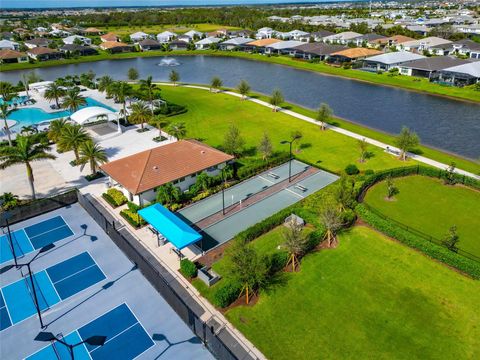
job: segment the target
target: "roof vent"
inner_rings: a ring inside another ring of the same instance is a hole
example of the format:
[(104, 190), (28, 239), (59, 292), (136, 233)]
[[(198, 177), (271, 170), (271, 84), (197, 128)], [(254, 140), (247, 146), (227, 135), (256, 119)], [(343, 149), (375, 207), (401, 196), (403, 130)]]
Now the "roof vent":
[(201, 150), (201, 154), (205, 154), (207, 152), (205, 150)]
[(153, 166), (153, 170), (158, 170), (158, 166), (154, 165), (156, 166)]

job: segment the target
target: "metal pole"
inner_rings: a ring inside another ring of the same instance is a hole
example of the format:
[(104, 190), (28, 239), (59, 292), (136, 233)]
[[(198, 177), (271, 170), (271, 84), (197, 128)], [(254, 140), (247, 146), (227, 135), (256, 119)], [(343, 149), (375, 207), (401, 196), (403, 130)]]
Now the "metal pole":
[(14, 259), (15, 267), (18, 268), (17, 258), (16, 255), (13, 242), (12, 240), (11, 233), (9, 225), (8, 219), (5, 219), (6, 223), (7, 230), (8, 236), (9, 241), (12, 252)]
[(289, 142), (290, 146), (290, 151), (289, 168), (289, 182), (291, 182), (291, 170), (292, 154), (292, 148), (293, 140)]
[(28, 264), (24, 264), (27, 266), (31, 283), (32, 289), (34, 295), (34, 299), (37, 312), (38, 316), (39, 316), (40, 324), (42, 329), (45, 328), (41, 315), (41, 313), (36, 292), (35, 285), (34, 286), (33, 276), (31, 270), (30, 263), (26, 263)]
[(71, 357), (72, 360), (74, 360), (74, 345), (71, 345), (67, 344), (68, 346)]
[(225, 196), (224, 192), (225, 188), (225, 177), (222, 171), (223, 182), (222, 191), (222, 212), (224, 216), (225, 214)]

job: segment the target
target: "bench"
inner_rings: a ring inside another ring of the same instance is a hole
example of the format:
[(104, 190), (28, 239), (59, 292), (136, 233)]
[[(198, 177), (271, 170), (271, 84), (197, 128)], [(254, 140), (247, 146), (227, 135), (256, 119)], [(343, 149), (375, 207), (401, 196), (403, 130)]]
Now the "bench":
[(159, 235), (158, 231), (151, 226), (148, 226), (148, 228), (153, 234), (157, 236)]
[(299, 184), (296, 184), (294, 187), (299, 190), (303, 192), (307, 191), (307, 188)]
[(270, 172), (269, 171), (268, 176), (273, 178), (275, 179), (279, 179), (280, 177), (280, 176), (272, 172)]
[(181, 252), (181, 251), (176, 248), (172, 247), (170, 250), (170, 251), (175, 253), (178, 257), (180, 260), (184, 258), (185, 257)]

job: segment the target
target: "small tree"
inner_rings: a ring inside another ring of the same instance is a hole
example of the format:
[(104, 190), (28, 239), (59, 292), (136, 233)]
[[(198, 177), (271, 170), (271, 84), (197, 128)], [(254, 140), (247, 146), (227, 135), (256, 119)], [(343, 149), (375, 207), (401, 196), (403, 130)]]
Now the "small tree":
[(262, 155), (262, 157), (264, 161), (268, 159), (272, 154), (273, 150), (273, 147), (270, 139), (267, 133), (265, 131), (260, 142), (258, 150)]
[(196, 186), (197, 190), (206, 191), (209, 189), (211, 182), (211, 177), (207, 175), (207, 173), (203, 171), (196, 177), (195, 188)]
[(216, 76), (212, 78), (210, 85), (210, 91), (217, 92), (218, 92), (221, 87), (223, 86), (223, 82), (222, 81), (219, 77)]
[(272, 94), (272, 95), (270, 99), (270, 103), (273, 107), (272, 110), (273, 112), (277, 112), (280, 105), (281, 104), (284, 102), (284, 98), (283, 95), (279, 89), (275, 89)]
[(455, 185), (456, 183), (456, 174), (455, 172), (456, 166), (455, 162), (452, 162), (445, 172), (444, 183), (447, 185)]
[(458, 247), (459, 237), (457, 233), (457, 229), (456, 225), (452, 225), (449, 230), (445, 236), (442, 242), (445, 247), (454, 252), (458, 252)]
[(231, 155), (240, 156), (242, 152), (244, 145), (245, 145), (245, 141), (241, 135), (239, 128), (235, 124), (231, 124), (224, 138), (223, 147), (226, 152)]
[(399, 135), (396, 139), (395, 144), (401, 151), (400, 156), (401, 160), (406, 161), (406, 153), (411, 150), (415, 148), (419, 144), (420, 140), (417, 134), (413, 131), (406, 127), (403, 127)]
[(298, 153), (300, 152), (300, 146), (301, 140), (303, 137), (303, 133), (298, 130), (291, 132), (291, 139), (293, 140), (293, 144), (295, 144), (295, 152)]
[(171, 183), (167, 183), (157, 188), (156, 202), (163, 204), (161, 205), (169, 205), (176, 201), (179, 201), (181, 197), (181, 192), (179, 188), (175, 186)]
[(236, 240), (229, 249), (229, 263), (226, 270), (228, 277), (242, 285), (241, 295), (245, 294), (246, 304), (249, 304), (250, 297), (265, 285), (267, 281), (268, 268), (264, 257), (259, 254), (255, 249), (241, 241)]
[(326, 124), (331, 118), (333, 114), (333, 110), (325, 103), (322, 103), (319, 108), (317, 114), (316, 120), (320, 123), (320, 127), (321, 131), (326, 129)]
[(308, 247), (308, 239), (301, 230), (303, 230), (303, 226), (295, 221), (292, 216), (291, 221), (286, 224), (287, 226), (285, 230), (283, 235), (285, 239), (285, 243), (282, 245), (288, 250), (288, 260), (286, 266), (291, 264), (293, 273), (295, 272), (300, 259), (306, 252)]
[(172, 70), (169, 75), (169, 79), (171, 83), (172, 82), (174, 86), (176, 86), (178, 81), (180, 81), (180, 74), (174, 70)]
[(337, 232), (342, 228), (343, 224), (340, 214), (336, 207), (331, 206), (327, 206), (320, 215), (320, 223), (324, 226), (325, 230), (325, 238), (329, 247), (331, 246), (336, 238)]
[(386, 180), (387, 196), (388, 199), (390, 199), (394, 196), (399, 193), (399, 191), (394, 182), (392, 177), (389, 175)]
[(174, 123), (169, 126), (168, 131), (171, 135), (180, 140), (186, 136), (187, 132), (185, 125), (183, 122), (178, 122), (180, 123)]
[(366, 161), (368, 150), (368, 144), (365, 138), (358, 140), (358, 146), (360, 153), (360, 157), (359, 161), (360, 163), (364, 163)]
[(139, 73), (137, 69), (132, 67), (131, 69), (130, 67), (127, 73), (128, 79), (131, 81), (136, 81), (139, 77)]
[(245, 100), (247, 97), (251, 89), (251, 88), (247, 81), (243, 80), (241, 80), (237, 87), (238, 92), (242, 95), (242, 100)]
[(336, 201), (339, 203), (341, 212), (347, 209), (353, 209), (355, 205), (355, 183), (354, 179), (346, 175), (342, 175), (339, 183), (336, 189), (335, 194)]

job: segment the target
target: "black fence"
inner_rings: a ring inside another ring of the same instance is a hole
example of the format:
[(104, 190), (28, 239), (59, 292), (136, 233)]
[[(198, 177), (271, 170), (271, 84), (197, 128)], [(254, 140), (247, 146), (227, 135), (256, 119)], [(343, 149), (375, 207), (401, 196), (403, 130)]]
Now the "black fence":
[(143, 274), (174, 310), (217, 359), (227, 360), (242, 359), (254, 359), (228, 332), (213, 325), (206, 323), (200, 318), (205, 311), (184, 288), (160, 262), (133, 237), (128, 230), (118, 223), (98, 201), (90, 196), (78, 193), (78, 201), (82, 206), (102, 228), (131, 261), (135, 263)]

